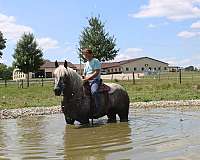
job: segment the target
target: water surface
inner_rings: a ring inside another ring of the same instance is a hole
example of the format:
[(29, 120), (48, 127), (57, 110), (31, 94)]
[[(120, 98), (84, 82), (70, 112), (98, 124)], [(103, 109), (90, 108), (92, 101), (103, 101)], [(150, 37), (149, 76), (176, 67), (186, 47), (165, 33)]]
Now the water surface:
[(200, 158), (199, 152), (200, 148), (200, 111), (186, 110), (184, 111), (172, 109), (160, 109), (131, 109), (130, 114), (130, 121), (127, 123), (122, 123), (106, 124), (106, 117), (105, 117), (95, 122), (95, 127), (84, 127), (77, 124), (74, 126), (65, 126), (64, 118), (62, 114), (43, 116), (28, 117), (19, 119), (5, 120), (0, 120), (0, 159), (23, 160), (49, 159), (84, 160), (110, 160), (127, 159), (136, 160), (199, 160)]

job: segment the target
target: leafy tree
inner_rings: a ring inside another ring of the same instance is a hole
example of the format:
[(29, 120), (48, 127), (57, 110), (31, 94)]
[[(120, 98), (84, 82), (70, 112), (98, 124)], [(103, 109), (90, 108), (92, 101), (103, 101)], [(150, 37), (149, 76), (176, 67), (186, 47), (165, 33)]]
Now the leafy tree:
[(194, 71), (195, 70), (194, 66), (189, 66), (185, 68), (185, 71)]
[(196, 68), (195, 66), (194, 71), (199, 71), (197, 67)]
[(7, 66), (4, 64), (0, 64), (0, 78), (3, 79), (3, 75), (6, 70)]
[[(89, 26), (88, 26), (81, 32), (79, 44), (79, 48), (78, 49), (80, 54), (81, 52), (81, 50), (85, 48), (89, 48), (91, 49), (93, 53), (95, 58), (99, 59), (100, 61), (104, 61), (113, 60), (117, 54), (117, 53), (119, 50), (120, 49), (116, 49), (116, 38), (113, 37), (115, 36), (109, 36), (109, 33), (106, 32), (104, 28), (104, 23), (101, 22), (99, 17), (92, 17), (87, 21), (89, 22)], [(82, 59), (84, 59), (81, 53), (80, 55)]]
[(0, 64), (0, 79), (4, 79), (5, 80), (13, 78), (12, 77), (13, 68), (11, 67), (9, 67), (4, 64)]
[(43, 63), (43, 54), (42, 49), (38, 47), (38, 44), (37, 44), (33, 34), (31, 33), (27, 33), (29, 34), (24, 33), (21, 38), (17, 43), (15, 50), (15, 52), (13, 56), (15, 60), (14, 60), (13, 64), (18, 67), (21, 71), (27, 74), (27, 87), (29, 87), (29, 72), (34, 72), (38, 71), (38, 70)]
[(6, 48), (6, 44), (5, 46), (6, 42), (6, 39), (3, 38), (3, 34), (0, 30), (0, 58), (1, 58), (3, 54), (1, 50), (4, 50), (2, 49)]

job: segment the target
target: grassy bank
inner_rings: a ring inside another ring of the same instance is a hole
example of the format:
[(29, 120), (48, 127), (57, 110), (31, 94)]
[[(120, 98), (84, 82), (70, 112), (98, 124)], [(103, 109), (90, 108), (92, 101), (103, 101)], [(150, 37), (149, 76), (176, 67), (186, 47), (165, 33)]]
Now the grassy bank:
[[(181, 85), (178, 78), (178, 73), (174, 73), (170, 75), (163, 75), (159, 77), (157, 76), (150, 76), (136, 80), (135, 84), (133, 86), (132, 80), (128, 81), (113, 80), (112, 82), (118, 83), (122, 85), (127, 91), (129, 95), (131, 102), (139, 102), (143, 101), (144, 102), (162, 100), (183, 100), (200, 99), (200, 78), (199, 74), (197, 75), (191, 74), (183, 75)], [(37, 107), (44, 106), (52, 106), (60, 104), (61, 97), (56, 97), (53, 92), (53, 82), (44, 82), (44, 86), (42, 88), (41, 83), (32, 83), (29, 88), (18, 88), (17, 84), (13, 83), (9, 85), (9, 82), (6, 88), (2, 83), (0, 86), (0, 109), (7, 108)], [(111, 81), (106, 81), (109, 82)]]
[(59, 105), (61, 97), (56, 97), (53, 92), (53, 87), (52, 83), (45, 83), (43, 87), (42, 88), (41, 84), (31, 84), (29, 88), (17, 88), (19, 87), (15, 84), (9, 84), (6, 88), (4, 85), (0, 85), (0, 109), (9, 108), (13, 108), (32, 107), (42, 107)]
[(127, 91), (129, 95), (131, 102), (136, 102), (141, 101), (146, 102), (150, 101), (167, 100), (183, 100), (200, 99), (200, 89), (198, 84), (193, 84), (189, 83), (179, 84), (171, 82), (169, 83), (162, 82), (158, 83), (140, 84), (133, 85), (133, 84), (127, 81), (125, 82), (119, 81), (118, 83), (122, 85)]

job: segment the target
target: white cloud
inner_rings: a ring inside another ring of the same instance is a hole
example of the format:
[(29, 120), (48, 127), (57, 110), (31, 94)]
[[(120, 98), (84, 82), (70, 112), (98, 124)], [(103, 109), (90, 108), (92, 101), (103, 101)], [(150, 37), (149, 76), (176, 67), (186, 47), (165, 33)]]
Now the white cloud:
[(152, 23), (147, 26), (149, 28), (158, 28), (162, 26), (168, 25), (170, 23), (166, 22), (162, 22), (164, 23), (154, 24), (152, 24)]
[(58, 41), (50, 38), (48, 37), (44, 38), (37, 38), (36, 40), (41, 48), (45, 51), (49, 49), (52, 49), (59, 48), (58, 43)]
[(191, 66), (191, 65), (196, 67), (200, 67), (200, 66), (199, 62), (200, 58), (198, 55), (192, 55), (191, 57), (180, 59), (176, 57), (171, 57), (160, 59), (163, 61), (167, 63), (171, 66), (177, 66), (184, 67)]
[(157, 26), (158, 25), (150, 24), (146, 27), (151, 28), (156, 28)]
[(200, 6), (200, 0), (149, 0), (149, 4), (141, 7), (139, 12), (134, 14), (129, 14), (130, 17), (138, 18), (157, 17), (166, 17), (167, 19), (174, 20), (181, 20), (195, 18), (199, 18), (200, 16), (200, 9), (199, 4)]
[(114, 61), (118, 61), (130, 59), (142, 56), (143, 52), (143, 49), (141, 48), (127, 48), (127, 49), (121, 52), (115, 57)]
[(23, 33), (29, 32), (33, 32), (33, 29), (31, 27), (23, 25), (17, 24), (16, 21), (15, 17), (11, 16), (7, 16), (3, 14), (0, 13), (0, 29), (4, 35), (8, 40), (12, 40), (16, 41)]
[(200, 21), (198, 21), (194, 23), (191, 25), (192, 30), (193, 29), (200, 29)]
[[(9, 41), (13, 41), (15, 42), (21, 37), (23, 33), (27, 33), (29, 32), (33, 33), (34, 32), (32, 28), (31, 27), (19, 24), (17, 24), (16, 18), (13, 16), (8, 16), (0, 13), (0, 32), (1, 30), (5, 37), (5, 38), (9, 40)], [(42, 37), (40, 38), (36, 38), (36, 40), (41, 48), (45, 51), (51, 49), (59, 48), (58, 43), (58, 41), (53, 39), (49, 37)]]
[(184, 31), (181, 32), (176, 35), (182, 38), (191, 38), (200, 36), (200, 32)]

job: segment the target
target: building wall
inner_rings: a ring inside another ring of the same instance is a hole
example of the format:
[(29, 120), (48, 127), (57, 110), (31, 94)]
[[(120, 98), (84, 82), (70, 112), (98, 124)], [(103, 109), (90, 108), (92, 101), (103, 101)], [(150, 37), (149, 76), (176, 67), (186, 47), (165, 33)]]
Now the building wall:
[(122, 72), (122, 68), (119, 66), (117, 67), (113, 67), (105, 69), (107, 73), (107, 74), (118, 73)]
[(53, 76), (53, 74), (55, 70), (55, 68), (45, 68), (45, 78), (52, 78)]
[[(45, 68), (45, 78), (53, 78), (54, 76), (54, 72), (56, 68)], [(76, 71), (77, 73), (77, 70), (73, 70)]]
[(161, 71), (167, 71), (168, 67), (168, 64), (162, 63), (158, 61), (147, 58), (143, 58), (145, 59), (141, 59), (134, 61), (124, 64), (121, 65), (123, 72), (124, 73), (138, 72), (139, 73), (147, 71), (153, 72), (156, 71), (154, 72)]

